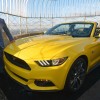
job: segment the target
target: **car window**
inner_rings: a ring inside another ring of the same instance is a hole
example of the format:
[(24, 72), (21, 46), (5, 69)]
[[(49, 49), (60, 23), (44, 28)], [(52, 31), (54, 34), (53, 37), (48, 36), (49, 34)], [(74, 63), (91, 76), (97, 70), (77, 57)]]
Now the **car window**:
[(59, 33), (57, 34), (62, 33), (66, 33), (64, 32), (68, 31), (69, 27), (68, 25), (60, 25), (60, 26), (56, 28), (53, 30), (52, 29), (52, 33)]
[(93, 24), (89, 23), (67, 23), (65, 24), (61, 24), (57, 25), (50, 29), (45, 33), (48, 35), (69, 35), (75, 37), (89, 37), (91, 33), (93, 26)]

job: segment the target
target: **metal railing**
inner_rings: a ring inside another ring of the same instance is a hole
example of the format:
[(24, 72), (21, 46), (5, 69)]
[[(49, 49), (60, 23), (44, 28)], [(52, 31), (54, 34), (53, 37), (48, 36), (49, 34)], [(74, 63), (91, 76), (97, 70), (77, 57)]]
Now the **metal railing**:
[(62, 23), (77, 21), (94, 21), (99, 23), (100, 25), (99, 21), (100, 23), (100, 15), (86, 16), (78, 16), (62, 17), (26, 17), (18, 16), (6, 13), (0, 12), (0, 17), (4, 19), (6, 22), (8, 27), (13, 35), (13, 36), (25, 34), (29, 34), (33, 33), (46, 31), (47, 29), (57, 24)]
[(100, 14), (99, 7), (100, 9), (99, 3), (100, 5), (100, 0), (0, 0), (0, 17), (4, 19), (5, 19), (6, 22), (12, 34), (15, 36), (17, 35), (28, 34), (45, 31), (49, 28), (55, 25), (56, 24), (69, 22), (76, 21), (94, 21), (99, 23), (100, 26)]

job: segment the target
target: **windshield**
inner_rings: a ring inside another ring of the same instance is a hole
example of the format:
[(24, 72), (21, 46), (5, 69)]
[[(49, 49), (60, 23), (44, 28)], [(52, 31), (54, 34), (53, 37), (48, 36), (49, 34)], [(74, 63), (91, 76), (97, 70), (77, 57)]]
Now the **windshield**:
[(53, 27), (46, 32), (47, 35), (67, 35), (75, 37), (89, 37), (91, 33), (93, 26), (93, 24), (89, 23), (69, 23), (65, 24), (60, 24)]

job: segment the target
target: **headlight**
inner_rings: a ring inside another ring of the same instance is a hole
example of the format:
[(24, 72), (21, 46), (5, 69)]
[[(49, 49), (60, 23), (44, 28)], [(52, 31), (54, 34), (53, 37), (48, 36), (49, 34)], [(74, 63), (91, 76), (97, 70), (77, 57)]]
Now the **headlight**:
[(57, 66), (62, 64), (66, 61), (68, 57), (63, 57), (65, 58), (61, 58), (49, 60), (45, 60), (35, 61), (38, 65), (45, 67), (52, 66)]

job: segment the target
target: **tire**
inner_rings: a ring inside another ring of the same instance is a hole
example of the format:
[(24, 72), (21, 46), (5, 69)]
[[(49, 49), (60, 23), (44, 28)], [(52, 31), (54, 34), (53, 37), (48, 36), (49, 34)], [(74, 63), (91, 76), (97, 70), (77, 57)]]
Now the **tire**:
[(70, 93), (78, 91), (82, 86), (84, 82), (87, 70), (87, 61), (86, 63), (85, 59), (81, 58), (77, 58), (79, 59), (75, 60), (75, 62), (73, 63), (71, 68), (68, 74), (67, 79), (65, 84), (65, 88), (67, 88), (67, 91), (72, 92)]

